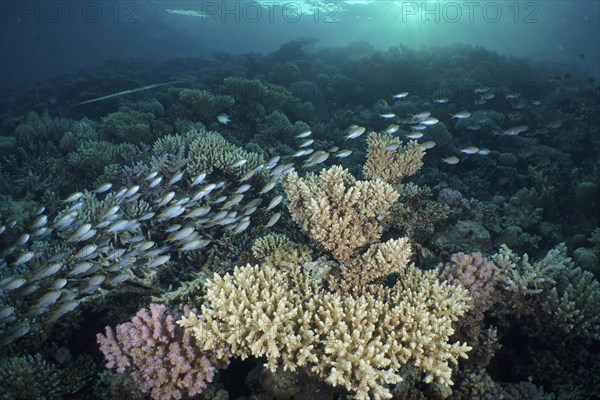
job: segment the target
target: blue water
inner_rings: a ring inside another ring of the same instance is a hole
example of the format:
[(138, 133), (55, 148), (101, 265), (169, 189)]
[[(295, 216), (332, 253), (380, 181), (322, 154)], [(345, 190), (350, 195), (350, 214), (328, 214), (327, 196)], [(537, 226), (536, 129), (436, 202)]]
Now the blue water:
[(314, 1), (120, 1), (23, 1), (5, 0), (0, 3), (0, 69), (2, 81), (33, 81), (46, 79), (81, 68), (94, 67), (109, 59), (145, 58), (158, 61), (178, 57), (210, 57), (214, 52), (245, 53), (252, 52), (267, 53), (276, 50), (280, 44), (298, 37), (310, 37), (318, 40), (317, 46), (343, 46), (354, 41), (367, 41), (378, 49), (401, 45), (416, 49), (456, 44), (479, 46), (508, 55), (562, 65), (598, 79), (600, 68), (600, 3), (596, 1), (407, 1), (380, 0)]

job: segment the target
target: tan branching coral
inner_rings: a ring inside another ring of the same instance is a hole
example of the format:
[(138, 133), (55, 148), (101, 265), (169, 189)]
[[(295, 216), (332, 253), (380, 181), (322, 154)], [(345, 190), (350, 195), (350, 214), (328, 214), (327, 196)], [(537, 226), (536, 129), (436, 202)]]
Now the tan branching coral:
[(400, 272), (407, 264), (411, 255), (411, 250), (407, 238), (401, 238), (396, 240), (392, 239), (384, 243), (373, 244), (365, 253), (346, 262), (342, 263), (341, 269), (343, 278), (347, 282), (357, 286), (363, 286), (382, 278), (395, 272)]
[(425, 376), (425, 382), (435, 382), (441, 385), (452, 385), (450, 364), (456, 364), (459, 357), (465, 357), (470, 348), (466, 344), (450, 343), (449, 338), (454, 333), (453, 324), (467, 309), (468, 296), (464, 289), (440, 282), (433, 271), (423, 272), (413, 267), (407, 267), (396, 285), (390, 289), (383, 289), (384, 296), (379, 297), (366, 293), (359, 295), (340, 292), (328, 292), (321, 289), (300, 268), (284, 271), (266, 265), (236, 267), (232, 275), (218, 276), (208, 286), (201, 314), (188, 316), (178, 322), (183, 326), (189, 328), (205, 348), (226, 355), (229, 351), (243, 359), (251, 355), (267, 358), (267, 365), (273, 371), (280, 367), (294, 371), (299, 370), (313, 374), (334, 386), (345, 387), (359, 400), (392, 398), (388, 386), (402, 381), (400, 370), (404, 365), (411, 364)]
[[(406, 177), (414, 174), (423, 164), (422, 159), (425, 153), (423, 147), (415, 141), (411, 141), (405, 145), (402, 145), (402, 141), (397, 137), (383, 133), (371, 132), (367, 140), (368, 146), (367, 159), (363, 168), (363, 173), (367, 178), (374, 179), (380, 179), (391, 184), (399, 184)], [(399, 146), (394, 150), (390, 150), (390, 146), (394, 147)]]
[(398, 197), (398, 193), (388, 184), (380, 180), (366, 181), (357, 181), (348, 171), (339, 166), (335, 166), (322, 170), (319, 175), (309, 174), (307, 178), (300, 178), (296, 172), (289, 173), (282, 183), (290, 201), (289, 209), (293, 219), (312, 240), (331, 252), (339, 260), (347, 260), (357, 255), (358, 249), (379, 240), (383, 231), (383, 219), (388, 215), (390, 207)]
[(312, 254), (311, 250), (308, 246), (292, 242), (286, 235), (275, 233), (270, 233), (256, 240), (252, 248), (253, 255), (258, 260), (267, 265), (274, 266), (280, 269), (293, 269), (300, 265), (312, 260)]

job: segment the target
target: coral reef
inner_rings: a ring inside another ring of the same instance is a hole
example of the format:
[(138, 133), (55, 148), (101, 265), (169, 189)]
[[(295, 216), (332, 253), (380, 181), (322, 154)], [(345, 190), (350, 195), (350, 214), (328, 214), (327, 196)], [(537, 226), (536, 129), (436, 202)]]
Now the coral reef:
[(149, 392), (154, 400), (166, 400), (199, 394), (213, 378), (217, 368), (225, 368), (228, 363), (228, 355), (221, 352), (217, 358), (211, 351), (201, 351), (189, 333), (175, 325), (176, 317), (167, 313), (166, 306), (152, 303), (148, 309), (141, 309), (131, 321), (117, 326), (116, 333), (110, 327), (106, 327), (106, 335), (98, 334), (97, 338), (100, 348), (107, 360), (107, 368), (115, 369), (120, 373), (128, 373), (143, 392)]
[(432, 273), (423, 273), (412, 267), (408, 267), (401, 281), (379, 298), (366, 293), (356, 296), (348, 294), (323, 292), (298, 268), (283, 273), (270, 266), (249, 266), (236, 268), (232, 275), (218, 276), (208, 286), (201, 312), (180, 319), (179, 324), (190, 329), (204, 348), (214, 350), (219, 357), (229, 356), (229, 352), (243, 358), (253, 355), (267, 358), (269, 368), (274, 371), (279, 367), (295, 371), (299, 369), (318, 376), (333, 386), (341, 386), (352, 392), (357, 399), (379, 399), (392, 397), (387, 386), (401, 381), (401, 376), (394, 372), (407, 363), (413, 364), (424, 374), (426, 382), (436, 381), (445, 385), (452, 385), (450, 364), (465, 356), (470, 348), (464, 344), (447, 342), (453, 331), (452, 324), (468, 309), (466, 292), (456, 287), (440, 283)]
[(319, 176), (312, 174), (305, 178), (301, 178), (293, 171), (285, 177), (283, 184), (290, 201), (289, 209), (293, 219), (312, 240), (331, 252), (339, 260), (347, 260), (358, 254), (359, 249), (377, 241), (383, 232), (383, 220), (388, 213), (391, 206), (399, 196), (390, 185), (382, 181), (358, 181), (346, 170), (337, 165), (328, 169), (322, 170)]

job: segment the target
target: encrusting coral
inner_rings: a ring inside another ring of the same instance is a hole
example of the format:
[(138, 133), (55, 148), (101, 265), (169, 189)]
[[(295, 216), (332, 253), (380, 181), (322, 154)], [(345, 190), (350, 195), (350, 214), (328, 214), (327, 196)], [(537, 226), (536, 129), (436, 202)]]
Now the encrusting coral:
[(306, 178), (301, 178), (294, 172), (287, 174), (283, 183), (290, 202), (289, 209), (293, 219), (313, 241), (328, 250), (339, 260), (347, 260), (357, 255), (360, 248), (378, 241), (384, 229), (384, 220), (391, 206), (398, 197), (398, 193), (388, 184), (380, 180), (366, 181), (358, 181), (345, 169), (339, 166), (334, 166), (320, 172), (319, 176), (310, 173)]
[(433, 272), (423, 272), (411, 266), (407, 266), (395, 287), (383, 290), (384, 296), (380, 297), (367, 293), (357, 295), (339, 292), (328, 292), (318, 287), (300, 267), (285, 272), (268, 265), (236, 267), (232, 275), (215, 276), (214, 281), (208, 284), (202, 312), (184, 317), (177, 323), (191, 330), (203, 348), (215, 351), (218, 357), (224, 357), (231, 353), (242, 358), (250, 356), (266, 357), (268, 367), (274, 371), (280, 367), (294, 371), (299, 370), (316, 375), (333, 386), (345, 387), (358, 400), (391, 398), (388, 386), (402, 381), (399, 369), (406, 364), (414, 364), (425, 376), (425, 382), (436, 382), (443, 385), (452, 385), (450, 364), (454, 364), (471, 349), (465, 344), (448, 342), (454, 331), (452, 324), (467, 310), (468, 297), (465, 290), (439, 281)]

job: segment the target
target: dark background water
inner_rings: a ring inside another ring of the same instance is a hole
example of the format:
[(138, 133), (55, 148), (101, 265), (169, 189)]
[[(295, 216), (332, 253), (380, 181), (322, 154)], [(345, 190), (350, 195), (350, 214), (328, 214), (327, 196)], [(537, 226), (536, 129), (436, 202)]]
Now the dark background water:
[(82, 68), (94, 67), (110, 59), (146, 58), (158, 61), (178, 57), (209, 57), (216, 52), (273, 52), (282, 43), (301, 36), (317, 38), (320, 46), (342, 46), (353, 41), (367, 41), (381, 50), (399, 44), (413, 48), (462, 44), (477, 46), (509, 55), (558, 64), (598, 79), (600, 72), (600, 2), (596, 1), (439, 1), (408, 1), (368, 0), (307, 2), (303, 0), (293, 1), (172, 1), (25, 1), (3, 0), (0, 4), (0, 78), (3, 82), (44, 80)]

